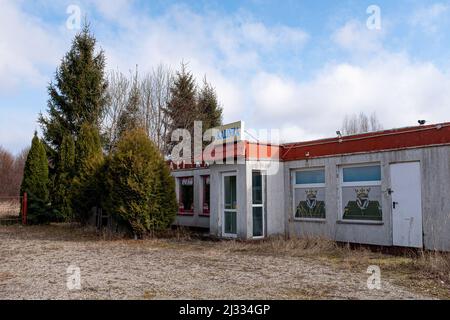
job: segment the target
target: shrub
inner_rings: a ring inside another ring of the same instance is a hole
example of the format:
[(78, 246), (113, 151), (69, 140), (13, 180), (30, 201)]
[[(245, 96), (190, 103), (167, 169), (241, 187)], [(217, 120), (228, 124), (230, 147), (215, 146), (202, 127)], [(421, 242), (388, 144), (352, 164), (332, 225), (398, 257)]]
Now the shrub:
[(75, 143), (71, 135), (68, 134), (64, 136), (60, 149), (58, 165), (56, 174), (54, 180), (52, 199), (52, 205), (57, 212), (57, 215), (60, 220), (67, 221), (71, 221), (73, 218), (72, 195), (72, 188), (75, 159)]
[(36, 132), (32, 140), (32, 144), (25, 163), (24, 174), (21, 186), (21, 194), (27, 192), (29, 205), (27, 214), (29, 223), (39, 224), (49, 222), (53, 218), (48, 205), (49, 194), (48, 190), (49, 178), (48, 162), (45, 149), (37, 135)]
[(84, 123), (81, 128), (80, 133), (77, 139), (76, 144), (75, 169), (76, 174), (73, 180), (73, 197), (72, 199), (73, 209), (81, 223), (86, 223), (90, 216), (92, 208), (100, 205), (99, 196), (100, 198), (99, 177), (99, 173), (102, 167), (104, 160), (100, 139), (99, 130), (95, 125)]
[(142, 129), (135, 129), (124, 134), (119, 141), (109, 164), (107, 176), (110, 193), (108, 202), (110, 212), (128, 227), (137, 238), (146, 233), (152, 233), (169, 227), (173, 220), (177, 209), (174, 182), (160, 152)]

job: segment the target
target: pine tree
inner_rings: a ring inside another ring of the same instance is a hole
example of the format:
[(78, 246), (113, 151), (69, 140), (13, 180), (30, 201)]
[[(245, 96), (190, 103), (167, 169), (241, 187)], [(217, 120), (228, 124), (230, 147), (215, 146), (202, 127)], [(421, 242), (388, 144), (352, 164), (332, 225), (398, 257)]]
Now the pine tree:
[(99, 172), (103, 164), (104, 160), (101, 144), (99, 131), (96, 126), (85, 122), (81, 127), (79, 135), (76, 143), (75, 166), (75, 176), (73, 180), (73, 207), (78, 219), (82, 222), (85, 223), (89, 217), (92, 209), (100, 204), (99, 201), (100, 191), (98, 186), (99, 182), (98, 177)]
[(121, 113), (118, 120), (118, 140), (122, 136), (127, 132), (136, 129), (144, 127), (142, 111), (141, 110), (141, 94), (139, 86), (137, 70), (136, 72), (132, 87), (130, 91), (128, 100), (126, 105), (124, 109)]
[(174, 182), (158, 149), (148, 137), (145, 131), (141, 129), (136, 129), (126, 133), (119, 141), (110, 163), (107, 176), (110, 193), (109, 198), (109, 210), (117, 219), (125, 224), (136, 237), (141, 237), (144, 233), (152, 232), (167, 228), (173, 221), (177, 208), (175, 193)]
[(52, 161), (55, 165), (60, 157), (58, 154), (65, 134), (70, 134), (76, 140), (83, 123), (87, 122), (98, 127), (102, 114), (107, 103), (107, 83), (104, 72), (105, 64), (105, 57), (103, 51), (95, 53), (96, 40), (90, 33), (89, 26), (85, 25), (82, 31), (74, 37), (70, 51), (64, 57), (55, 75), (55, 82), (49, 85), (48, 116), (40, 115), (39, 119), (44, 135), (44, 140), (48, 146)]
[(37, 133), (35, 133), (25, 164), (23, 180), (21, 186), (21, 194), (26, 192), (29, 200), (28, 213), (28, 220), (31, 223), (42, 223), (47, 222), (51, 219), (48, 207), (49, 194), (48, 189), (49, 179), (48, 162), (45, 149), (37, 135)]
[(210, 83), (207, 82), (205, 77), (203, 81), (203, 86), (199, 94), (197, 106), (197, 112), (200, 118), (203, 123), (203, 130), (205, 131), (208, 129), (217, 127), (222, 125), (222, 114), (223, 110), (219, 103), (217, 98), (217, 94), (215, 90)]
[(169, 147), (169, 154), (172, 148), (175, 144), (171, 139), (173, 131), (177, 129), (185, 129), (191, 132), (191, 137), (193, 137), (194, 120), (200, 120), (197, 115), (196, 92), (197, 91), (194, 76), (186, 68), (186, 64), (181, 64), (181, 71), (177, 72), (174, 82), (171, 88), (171, 98), (165, 110), (169, 120), (169, 128), (166, 139)]

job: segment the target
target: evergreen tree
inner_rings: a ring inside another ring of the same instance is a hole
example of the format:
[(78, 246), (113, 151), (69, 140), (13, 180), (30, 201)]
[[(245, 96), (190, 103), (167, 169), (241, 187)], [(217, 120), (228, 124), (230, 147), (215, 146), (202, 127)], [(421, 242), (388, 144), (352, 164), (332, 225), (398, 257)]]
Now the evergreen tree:
[(159, 177), (160, 181), (158, 185), (159, 187), (157, 191), (158, 193), (158, 198), (161, 204), (159, 212), (155, 212), (155, 214), (151, 217), (151, 221), (153, 226), (156, 230), (160, 230), (166, 228), (171, 225), (175, 218), (175, 216), (178, 210), (178, 204), (176, 196), (176, 189), (175, 180), (172, 176), (168, 165), (166, 161), (160, 156), (158, 167)]
[(193, 137), (194, 120), (198, 120), (196, 97), (196, 87), (195, 80), (191, 72), (186, 69), (186, 65), (182, 63), (181, 71), (177, 72), (174, 82), (171, 88), (171, 98), (165, 110), (169, 120), (168, 130), (166, 139), (169, 147), (169, 152), (170, 154), (172, 147), (176, 144), (171, 141), (172, 132), (177, 129), (185, 129), (191, 132), (191, 137)]
[(109, 165), (108, 175), (108, 183), (110, 192), (108, 204), (110, 212), (130, 229), (136, 237), (140, 237), (145, 233), (157, 231), (169, 227), (174, 218), (177, 210), (174, 182), (158, 149), (148, 137), (145, 131), (141, 129), (136, 129), (125, 133), (118, 143)]
[(127, 132), (136, 129), (144, 127), (143, 118), (141, 107), (141, 94), (139, 86), (137, 70), (136, 72), (132, 87), (129, 93), (129, 97), (125, 107), (120, 114), (118, 121), (118, 140), (122, 136)]
[(107, 103), (107, 84), (104, 73), (105, 63), (105, 57), (103, 51), (95, 53), (96, 40), (90, 33), (89, 26), (85, 25), (82, 31), (74, 37), (70, 51), (64, 57), (55, 75), (55, 82), (49, 85), (48, 116), (40, 115), (39, 120), (42, 127), (45, 142), (48, 146), (52, 161), (56, 166), (59, 158), (56, 154), (60, 152), (60, 148), (65, 134), (70, 134), (76, 140), (83, 123), (87, 122), (98, 127), (102, 114)]
[(222, 114), (223, 110), (218, 101), (216, 92), (212, 85), (206, 81), (205, 77), (203, 81), (203, 86), (199, 94), (197, 106), (197, 112), (199, 115), (200, 119), (203, 123), (203, 130), (205, 131), (208, 129), (216, 127), (222, 125)]
[(75, 162), (75, 143), (71, 135), (66, 134), (63, 138), (60, 150), (60, 158), (58, 162), (59, 164), (55, 178), (53, 189), (54, 193), (52, 197), (52, 204), (61, 219), (68, 221), (73, 220), (72, 195), (72, 187)]
[(48, 207), (49, 194), (48, 189), (49, 179), (48, 162), (45, 149), (37, 135), (37, 133), (35, 133), (25, 164), (23, 180), (21, 186), (21, 195), (26, 192), (28, 196), (28, 221), (31, 223), (40, 223), (47, 222), (51, 219)]
[(101, 169), (104, 159), (101, 144), (99, 131), (97, 127), (89, 123), (84, 123), (81, 127), (78, 138), (76, 142), (75, 166), (75, 176), (73, 181), (74, 195), (73, 202), (73, 207), (78, 219), (82, 222), (85, 223), (89, 217), (92, 208), (98, 206), (100, 193), (99, 187), (98, 174)]

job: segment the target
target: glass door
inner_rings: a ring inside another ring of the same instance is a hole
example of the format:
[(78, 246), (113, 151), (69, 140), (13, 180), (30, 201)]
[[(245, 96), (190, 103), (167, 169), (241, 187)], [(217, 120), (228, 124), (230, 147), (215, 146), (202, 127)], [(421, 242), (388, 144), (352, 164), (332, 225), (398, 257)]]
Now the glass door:
[(265, 223), (264, 214), (264, 193), (265, 195), (264, 189), (265, 189), (263, 176), (260, 171), (252, 171), (252, 210), (253, 232), (253, 238), (263, 238), (264, 236)]
[(237, 234), (237, 201), (236, 178), (236, 174), (224, 174), (223, 179), (223, 232), (225, 236), (235, 237)]

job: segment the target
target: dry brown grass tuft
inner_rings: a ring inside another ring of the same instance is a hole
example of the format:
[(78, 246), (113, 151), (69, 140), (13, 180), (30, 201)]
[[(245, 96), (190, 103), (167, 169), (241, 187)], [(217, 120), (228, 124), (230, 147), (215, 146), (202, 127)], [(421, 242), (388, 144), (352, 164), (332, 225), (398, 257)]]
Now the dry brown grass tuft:
[(223, 241), (221, 244), (224, 250), (235, 252), (249, 253), (265, 255), (283, 255), (299, 257), (306, 256), (314, 256), (334, 253), (340, 250), (336, 243), (326, 239), (314, 237), (300, 238), (295, 238), (287, 239), (283, 237), (272, 237), (263, 240), (247, 241), (232, 240), (228, 241)]
[(445, 283), (450, 283), (450, 254), (441, 252), (433, 251), (422, 251), (419, 256), (419, 257), (413, 260), (414, 261), (413, 265), (417, 270), (427, 274), (436, 278)]
[(286, 239), (282, 237), (275, 237), (257, 241), (223, 241), (221, 248), (230, 252), (247, 254), (298, 257), (313, 260), (338, 269), (360, 272), (369, 266), (376, 265), (380, 267), (383, 276), (395, 283), (422, 294), (430, 294), (437, 297), (450, 298), (450, 254), (435, 252), (416, 252), (408, 250), (401, 251), (394, 255), (383, 253), (378, 249), (361, 246), (356, 247), (348, 245), (341, 245), (324, 238), (310, 237)]

